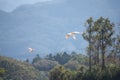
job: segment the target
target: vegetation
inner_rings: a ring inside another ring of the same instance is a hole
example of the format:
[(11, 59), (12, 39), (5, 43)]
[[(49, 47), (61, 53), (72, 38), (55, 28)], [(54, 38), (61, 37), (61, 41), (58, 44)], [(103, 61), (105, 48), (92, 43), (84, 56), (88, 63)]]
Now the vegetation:
[(40, 60), (34, 63), (33, 62), (33, 66), (37, 69), (41, 71), (48, 71), (55, 67), (55, 66), (60, 65), (55, 61), (48, 60), (42, 59), (44, 60)]
[[(77, 63), (79, 62), (70, 61), (64, 65), (66, 66), (64, 67), (71, 67), (68, 69), (72, 69), (69, 71), (68, 71), (70, 75), (71, 77), (70, 79), (65, 77), (68, 73), (66, 75), (65, 72), (67, 69), (61, 67), (56, 69), (55, 67), (50, 74), (51, 75), (50, 80), (71, 80), (69, 79), (76, 80), (120, 80), (120, 55), (119, 57), (120, 53), (120, 36), (118, 32), (116, 32), (117, 34), (116, 36), (114, 28), (115, 27), (114, 23), (111, 23), (109, 19), (101, 17), (95, 21), (94, 21), (92, 17), (86, 21), (87, 26), (86, 30), (83, 34), (83, 38), (87, 41), (88, 41), (89, 44), (86, 50), (88, 54), (87, 54), (88, 56), (86, 60), (84, 56), (84, 60), (90, 64), (83, 66), (78, 65)], [(76, 65), (77, 64), (77, 68), (73, 67), (72, 66), (72, 65)], [(72, 73), (71, 75), (71, 71), (72, 70), (73, 75)], [(71, 63), (74, 62), (74, 64)], [(64, 76), (61, 75), (63, 74)]]
[[(67, 52), (62, 52), (64, 53), (58, 53), (54, 55), (52, 54), (47, 55), (45, 58), (41, 59), (37, 59), (38, 60), (33, 63), (32, 61), (32, 65), (37, 69), (40, 71), (49, 71), (53, 69), (54, 67), (62, 65), (63, 66), (66, 68), (73, 70), (77, 70), (81, 65), (89, 65), (86, 63), (87, 57), (87, 56), (80, 54), (75, 53), (77, 52), (73, 52), (68, 54)], [(36, 58), (36, 57), (32, 59), (35, 60)], [(37, 54), (36, 56), (38, 56)]]
[[(97, 61), (98, 64), (99, 62), (99, 52), (101, 52), (102, 60), (101, 58), (102, 63), (101, 64), (103, 70), (105, 67), (105, 56), (107, 48), (112, 46), (112, 39), (113, 39), (112, 37), (114, 32), (113, 27), (114, 29), (114, 24), (110, 22), (110, 21), (107, 17), (106, 19), (102, 17), (101, 16), (98, 20), (94, 21), (93, 20), (92, 18), (88, 19), (87, 21), (89, 28), (88, 26), (86, 30), (83, 35), (83, 36), (85, 40), (89, 41), (88, 52), (89, 58), (89, 62), (90, 70), (91, 72), (91, 63), (92, 65), (91, 60), (93, 54), (93, 57), (95, 57), (95, 65)], [(96, 51), (97, 50), (99, 51)], [(91, 53), (92, 51), (92, 54)]]
[(71, 58), (71, 56), (66, 52), (62, 52), (64, 53), (57, 53), (56, 55), (52, 55), (52, 54), (47, 55), (46, 59), (56, 61), (60, 64), (62, 65), (68, 62)]
[(0, 56), (0, 79), (3, 80), (46, 80), (41, 74), (41, 73), (32, 66), (31, 65), (31, 64), (24, 62), (15, 60), (11, 58)]

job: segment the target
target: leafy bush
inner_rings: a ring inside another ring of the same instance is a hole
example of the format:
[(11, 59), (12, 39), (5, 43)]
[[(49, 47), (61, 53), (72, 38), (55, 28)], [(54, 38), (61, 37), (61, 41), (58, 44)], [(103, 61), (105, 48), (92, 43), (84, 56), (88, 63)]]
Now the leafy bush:
[(5, 75), (4, 73), (2, 77), (3, 79), (4, 80), (41, 80), (39, 79), (45, 80), (44, 76), (43, 78), (40, 72), (34, 68), (31, 64), (24, 62), (15, 60), (11, 58), (0, 56), (0, 68), (4, 68), (6, 70)]
[(48, 71), (55, 67), (55, 66), (59, 64), (55, 61), (47, 60), (43, 59), (45, 60), (40, 60), (34, 63), (33, 64), (34, 67), (41, 71)]

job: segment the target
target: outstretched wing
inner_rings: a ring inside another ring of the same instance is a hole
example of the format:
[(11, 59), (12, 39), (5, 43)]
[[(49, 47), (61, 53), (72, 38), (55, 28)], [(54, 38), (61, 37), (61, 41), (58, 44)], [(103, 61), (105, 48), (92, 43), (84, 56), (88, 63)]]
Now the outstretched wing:
[(80, 32), (74, 31), (76, 32), (72, 32), (75, 34), (80, 34)]
[(75, 35), (74, 34), (72, 37), (75, 41), (76, 39)]
[(67, 40), (69, 37), (72, 37), (75, 41), (76, 39), (75, 35), (78, 34), (82, 34), (82, 32), (75, 31), (73, 32), (67, 33), (65, 37), (66, 37)]

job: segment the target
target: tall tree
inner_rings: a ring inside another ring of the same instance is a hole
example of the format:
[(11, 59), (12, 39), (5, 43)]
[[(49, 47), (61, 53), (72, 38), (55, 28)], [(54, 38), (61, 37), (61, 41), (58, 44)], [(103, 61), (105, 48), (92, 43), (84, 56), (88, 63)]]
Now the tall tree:
[(83, 34), (84, 39), (88, 41), (89, 43), (88, 49), (89, 57), (89, 68), (91, 71), (91, 59), (93, 55), (94, 57), (95, 63), (99, 62), (99, 54), (101, 51), (102, 59), (102, 69), (106, 68), (105, 67), (105, 54), (108, 47), (112, 45), (112, 36), (114, 32), (113, 28), (114, 26), (114, 24), (110, 22), (111, 21), (107, 18), (100, 17), (98, 20), (94, 21), (93, 20), (92, 18), (89, 18), (86, 22), (88, 25), (86, 30)]
[(93, 32), (92, 27), (94, 22), (93, 21), (92, 17), (90, 17), (86, 22), (87, 26), (88, 25), (86, 30), (83, 34), (83, 38), (89, 42), (88, 52), (89, 58), (89, 69), (91, 72), (91, 60), (92, 54), (91, 56), (92, 52), (91, 54), (92, 50), (92, 30)]
[(94, 53), (96, 58), (95, 57), (96, 65), (99, 65), (99, 61), (100, 49), (101, 44), (100, 43), (100, 37), (99, 28), (99, 24), (96, 20), (94, 23), (93, 30), (94, 31), (93, 34), (93, 40), (94, 44), (93, 42), (94, 49)]
[(115, 55), (115, 62), (117, 57), (118, 57), (119, 61), (118, 60), (120, 66), (120, 55), (119, 57), (120, 53), (120, 34), (116, 36), (116, 40), (115, 49), (116, 47), (115, 52), (116, 52)]
[(105, 55), (107, 47), (111, 45), (112, 43), (112, 36), (114, 32), (113, 28), (114, 26), (114, 24), (110, 22), (111, 21), (107, 18), (100, 17), (96, 22), (98, 23), (98, 27), (99, 25), (97, 32), (98, 30), (100, 41), (99, 39), (100, 43), (101, 47), (100, 47), (102, 55), (102, 69), (106, 68), (105, 67)]
[(116, 41), (116, 47), (115, 45), (116, 49), (116, 57), (118, 57), (119, 67), (120, 65), (120, 55), (119, 57), (120, 53), (120, 22), (117, 26), (116, 34), (117, 32)]

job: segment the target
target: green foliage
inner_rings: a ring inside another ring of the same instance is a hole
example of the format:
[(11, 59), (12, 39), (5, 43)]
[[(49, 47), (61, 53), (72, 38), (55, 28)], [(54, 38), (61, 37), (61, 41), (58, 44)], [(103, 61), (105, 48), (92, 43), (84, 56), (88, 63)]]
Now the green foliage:
[[(105, 63), (105, 55), (108, 48), (109, 47), (112, 45), (112, 38), (114, 37), (112, 37), (114, 33), (114, 24), (110, 22), (111, 21), (107, 18), (100, 17), (100, 18), (95, 21), (94, 22), (92, 18), (89, 18), (86, 22), (88, 25), (85, 32), (83, 34), (83, 38), (87, 41), (89, 42), (89, 47), (88, 45), (87, 50), (89, 57), (89, 67), (91, 70), (91, 66), (92, 64), (99, 65), (99, 55), (103, 56), (102, 57), (101, 62), (102, 60), (102, 69), (104, 69), (106, 64)], [(92, 61), (93, 60), (95, 61)], [(95, 63), (92, 63), (93, 62)]]
[(86, 20), (86, 24), (88, 24), (88, 25), (85, 32), (83, 34), (83, 38), (87, 41), (89, 42), (88, 50), (87, 54), (88, 52), (89, 58), (89, 68), (91, 72), (92, 61), (91, 63), (92, 52), (92, 49), (93, 45), (92, 47), (93, 38), (92, 40), (93, 36), (92, 37), (93, 33), (93, 27), (92, 29), (94, 22), (92, 18), (91, 16), (90, 18)]
[(50, 73), (50, 80), (74, 80), (75, 76), (75, 73), (69, 70), (67, 70), (62, 66), (58, 66), (54, 68)]
[(68, 63), (64, 64), (64, 67), (69, 69), (72, 70), (78, 70), (80, 67), (81, 66), (78, 61), (71, 61), (71, 59)]
[(71, 60), (73, 61), (77, 61), (81, 64), (87, 65), (89, 63), (86, 63), (86, 60), (89, 58), (87, 56), (80, 54), (79, 54), (75, 52), (69, 53), (64, 52), (62, 53), (57, 53), (54, 55), (51, 54), (47, 55), (45, 59), (49, 60), (56, 61), (60, 64), (63, 65), (67, 63)]
[(54, 55), (52, 53), (48, 54), (45, 58), (45, 59), (52, 60), (54, 61), (55, 59), (54, 60)]
[(40, 60), (38, 61), (33, 63), (33, 66), (40, 71), (48, 71), (55, 67), (55, 66), (59, 65), (56, 61), (48, 60), (42, 59), (44, 60)]
[(54, 55), (51, 54), (47, 55), (46, 59), (56, 61), (60, 64), (62, 65), (66, 63), (71, 59), (71, 55), (70, 55), (66, 52), (62, 52), (64, 53), (57, 53)]
[(29, 59), (26, 59), (25, 62), (29, 63)]
[(35, 58), (34, 56), (32, 63), (34, 63), (42, 59), (41, 58), (38, 53)]
[(6, 71), (4, 68), (0, 68), (0, 74), (4, 74)]
[[(33, 63), (32, 63), (34, 67), (40, 71), (48, 71), (54, 68), (56, 66), (61, 64), (58, 63), (60, 63), (67, 68), (72, 69), (70, 70), (75, 70), (80, 69), (78, 68), (82, 65), (88, 65), (87, 60), (88, 59), (87, 56), (80, 54), (79, 54), (75, 52), (71, 52), (73, 53), (69, 54), (65, 52), (63, 53), (56, 53), (55, 55), (51, 54), (47, 55), (44, 59), (40, 59)], [(34, 60), (36, 58), (35, 56)]]
[(79, 64), (86, 65), (88, 65), (88, 57), (82, 54), (79, 54), (75, 52), (72, 52), (71, 55), (71, 59), (70, 60), (79, 62)]
[(4, 68), (0, 68), (0, 80), (3, 80), (4, 74), (5, 76), (6, 70)]
[(60, 65), (61, 63), (62, 65), (66, 63), (70, 60), (71, 56), (65, 52), (63, 53), (57, 53), (54, 57), (55, 61), (58, 61)]
[[(45, 78), (43, 78), (38, 70), (37, 70), (32, 66), (31, 65), (31, 64), (24, 62), (15, 60), (11, 58), (0, 56), (0, 68), (4, 68), (6, 70), (5, 75), (4, 73), (2, 77), (3, 79), (4, 80), (41, 80), (39, 79), (45, 80)], [(4, 71), (5, 70), (0, 71), (3, 73)]]
[(50, 80), (120, 80), (120, 68), (118, 67), (111, 67), (109, 66), (105, 69), (103, 70), (102, 71), (100, 67), (96, 67), (98, 66), (92, 68), (90, 72), (90, 70), (85, 68), (84, 66), (82, 67), (77, 71), (72, 71), (68, 70), (61, 66), (54, 68), (50, 73)]
[(115, 48), (116, 46), (116, 51), (119, 55), (120, 53), (120, 32), (119, 35), (116, 36), (116, 45)]

